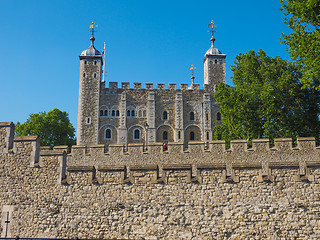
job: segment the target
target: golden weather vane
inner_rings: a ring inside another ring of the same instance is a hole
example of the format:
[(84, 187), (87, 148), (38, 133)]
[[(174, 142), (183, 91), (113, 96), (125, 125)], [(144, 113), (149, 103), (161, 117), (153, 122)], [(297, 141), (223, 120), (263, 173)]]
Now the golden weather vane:
[(192, 80), (192, 84), (194, 84), (194, 78), (195, 80), (194, 73), (194, 69), (195, 71), (196, 67), (194, 67), (193, 63), (189, 69), (190, 70), (192, 74), (191, 78)]
[(96, 26), (94, 21), (91, 22), (93, 23), (89, 25), (89, 30), (88, 31), (92, 33), (92, 37), (94, 37), (94, 32), (96, 32), (95, 28), (99, 27), (98, 26), (97, 24)]
[(216, 25), (214, 25), (214, 21), (212, 20), (210, 24), (209, 23), (208, 28), (210, 28), (212, 29), (207, 32), (211, 32), (212, 36), (210, 40), (212, 41), (212, 45), (214, 45), (215, 38), (214, 37), (214, 32), (218, 32), (214, 29), (218, 26)]

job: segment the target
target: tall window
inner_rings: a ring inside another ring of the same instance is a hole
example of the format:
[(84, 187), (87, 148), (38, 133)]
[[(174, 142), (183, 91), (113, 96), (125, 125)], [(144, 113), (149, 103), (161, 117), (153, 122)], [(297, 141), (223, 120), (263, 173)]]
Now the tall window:
[(112, 110), (112, 116), (115, 116), (115, 110)]
[(108, 128), (107, 130), (106, 128), (105, 135), (105, 139), (111, 140), (112, 138), (112, 130)]
[(209, 132), (206, 133), (207, 137), (207, 140), (209, 140)]
[(104, 116), (108, 116), (108, 110), (105, 110), (104, 112)]
[(116, 110), (116, 115), (118, 118), (119, 114), (119, 110)]
[(103, 110), (100, 110), (100, 116), (103, 116)]
[(194, 132), (190, 132), (190, 141), (194, 141), (195, 140), (195, 136)]
[(167, 120), (168, 119), (168, 115), (167, 111), (164, 111), (163, 114), (163, 120)]
[(141, 137), (140, 134), (141, 136), (140, 131), (139, 129), (135, 129), (134, 132), (134, 140), (140, 140)]
[(135, 117), (135, 111), (133, 109), (131, 112), (131, 116), (134, 117)]
[(143, 117), (146, 117), (146, 110), (143, 110)]
[(217, 114), (217, 120), (220, 121), (221, 121), (221, 113), (219, 111)]
[(194, 112), (190, 112), (190, 120), (194, 120)]
[(127, 110), (127, 117), (130, 117), (130, 110)]
[(165, 131), (163, 133), (163, 141), (167, 141), (168, 139), (168, 133), (169, 132)]

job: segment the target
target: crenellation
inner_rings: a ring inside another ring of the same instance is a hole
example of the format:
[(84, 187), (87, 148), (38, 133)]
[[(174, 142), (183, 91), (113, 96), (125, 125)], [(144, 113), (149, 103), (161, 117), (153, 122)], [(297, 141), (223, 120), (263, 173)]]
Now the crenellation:
[(153, 83), (145, 83), (145, 89), (150, 90), (154, 89), (153, 88)]
[(248, 140), (231, 140), (230, 145), (230, 149), (231, 151), (240, 153), (245, 151), (248, 150), (247, 141)]
[(180, 90), (184, 91), (188, 89), (188, 83), (180, 83)]
[(118, 89), (118, 82), (109, 82), (109, 90), (114, 90)]
[(176, 90), (176, 83), (169, 83), (168, 88), (169, 90), (174, 91)]
[(160, 90), (164, 90), (165, 88), (165, 84), (163, 83), (157, 83), (157, 89)]
[(287, 151), (292, 149), (292, 139), (290, 138), (279, 138), (274, 140), (275, 148), (276, 150), (281, 151)]
[(134, 89), (137, 90), (141, 89), (141, 83), (139, 82), (134, 82), (133, 85), (134, 85)]
[(123, 82), (121, 83), (122, 85), (122, 89), (126, 90), (130, 88), (130, 83), (128, 82)]

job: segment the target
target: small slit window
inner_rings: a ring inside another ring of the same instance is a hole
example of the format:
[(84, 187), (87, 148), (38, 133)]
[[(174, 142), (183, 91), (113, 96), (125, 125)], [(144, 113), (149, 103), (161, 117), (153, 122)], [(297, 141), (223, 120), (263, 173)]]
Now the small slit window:
[(207, 137), (207, 140), (209, 140), (209, 132), (206, 133)]
[(194, 141), (195, 140), (195, 136), (194, 132), (190, 132), (190, 141)]
[(112, 138), (112, 130), (109, 128), (105, 130), (105, 139), (111, 140)]
[(168, 115), (167, 111), (164, 111), (163, 114), (163, 120), (167, 120), (168, 119)]
[(86, 75), (87, 74), (83, 73), (83, 77), (86, 77)]
[(181, 131), (178, 131), (178, 139), (181, 139)]
[(206, 113), (206, 118), (207, 122), (209, 119), (209, 115), (210, 114)]
[(91, 118), (89, 117), (87, 117), (86, 121), (87, 125), (91, 124)]
[(141, 136), (140, 131), (139, 129), (135, 129), (134, 132), (134, 137), (133, 135), (134, 139), (135, 140), (140, 140)]
[(194, 112), (190, 112), (190, 120), (192, 120), (193, 122), (194, 118)]
[(163, 141), (167, 141), (168, 139), (168, 133), (169, 132), (165, 131), (163, 133)]

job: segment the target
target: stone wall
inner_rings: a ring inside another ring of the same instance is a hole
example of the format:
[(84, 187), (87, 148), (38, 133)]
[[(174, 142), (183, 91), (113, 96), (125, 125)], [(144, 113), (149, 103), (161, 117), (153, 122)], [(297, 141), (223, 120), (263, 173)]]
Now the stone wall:
[[(182, 144), (174, 143), (168, 144), (168, 151), (163, 152), (161, 144), (146, 146), (139, 144), (132, 144), (126, 149), (119, 145), (110, 145), (108, 151), (102, 144), (89, 147), (75, 146), (67, 156), (65, 146), (56, 147), (52, 150), (42, 147), (40, 152), (39, 141), (36, 137), (11, 138), (3, 137), (14, 126), (10, 124), (0, 124), (0, 146), (14, 146), (5, 153), (0, 148), (0, 195), (0, 204), (2, 208), (2, 234), (24, 237), (41, 237), (153, 239), (316, 239), (320, 237), (320, 164), (319, 151), (313, 139), (299, 139), (297, 147), (293, 148), (289, 139), (279, 139), (275, 141), (275, 147), (270, 148), (267, 140), (254, 140), (252, 148), (248, 148), (245, 141), (233, 141), (230, 149), (226, 149), (223, 142), (211, 142), (208, 147), (199, 142), (191, 144), (185, 150)], [(3, 143), (3, 141), (14, 141), (11, 143)]]

